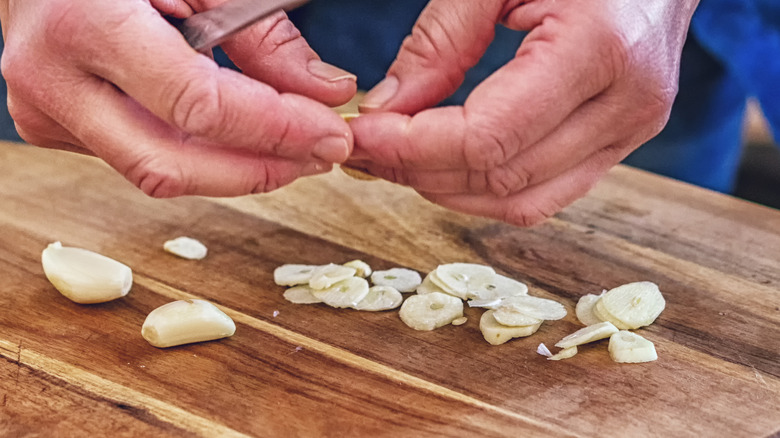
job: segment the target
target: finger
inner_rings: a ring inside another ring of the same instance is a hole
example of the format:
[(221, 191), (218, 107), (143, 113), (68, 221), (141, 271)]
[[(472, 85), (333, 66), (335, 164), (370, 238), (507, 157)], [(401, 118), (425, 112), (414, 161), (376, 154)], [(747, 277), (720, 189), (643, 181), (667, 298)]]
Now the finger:
[(502, 164), (520, 151), (537, 142), (554, 130), (578, 107), (607, 88), (615, 78), (618, 61), (598, 57), (604, 50), (597, 45), (603, 38), (583, 33), (579, 28), (565, 29), (552, 19), (533, 30), (518, 52), (518, 56), (489, 77), (473, 91), (462, 108), (448, 107), (422, 111), (411, 118), (385, 114), (371, 114), (355, 119), (351, 123), (357, 146), (357, 157), (370, 159), (386, 167), (409, 167), (439, 169), (465, 169), (487, 170)]
[(183, 135), (149, 112), (110, 84), (95, 79), (89, 98), (82, 92), (72, 104), (83, 111), (80, 118), (72, 120), (76, 125), (73, 129), (84, 144), (89, 144), (96, 154), (150, 196), (164, 198), (184, 195), (233, 196), (270, 191), (287, 184), (299, 177), (329, 171), (331, 164), (320, 161), (297, 161), (265, 156), (239, 149), (219, 147), (213, 143)]
[(241, 32), (233, 38), (222, 45), (225, 51), (244, 74), (268, 84), (281, 92), (290, 92), (304, 95), (330, 106), (337, 106), (348, 102), (355, 94), (357, 90), (356, 76), (342, 69), (322, 61), (310, 47), (301, 34), (284, 12), (279, 12)]
[(83, 146), (70, 132), (53, 119), (41, 111), (17, 98), (14, 92), (9, 90), (7, 97), (7, 105), (9, 113), (14, 121), (15, 128), (20, 137), (28, 144), (46, 148), (63, 150), (88, 155), (95, 155)]
[(194, 12), (189, 4), (183, 0), (150, 0), (151, 5), (163, 15), (179, 18), (186, 18), (192, 15)]
[(622, 146), (615, 146), (600, 150), (579, 165), (550, 180), (507, 197), (500, 197), (489, 195), (457, 195), (421, 193), (421, 195), (432, 202), (453, 210), (468, 214), (497, 219), (514, 225), (526, 227), (537, 224), (552, 216), (577, 199), (585, 195), (611, 167), (617, 163), (616, 158), (624, 155), (614, 151), (626, 151), (630, 149)]
[[(77, 38), (62, 43), (75, 50), (84, 70), (95, 74), (116, 85), (161, 119), (187, 133), (219, 143), (260, 153), (302, 160), (320, 160), (339, 163), (348, 157), (352, 142), (351, 132), (345, 122), (325, 106), (301, 96), (280, 93), (268, 86), (232, 70), (220, 68), (209, 59), (193, 51), (178, 32), (146, 4), (135, 2), (97, 3), (98, 10), (89, 14), (102, 20), (79, 20), (76, 12), (68, 16), (69, 21), (60, 24), (59, 30), (66, 33), (69, 26), (79, 25), (80, 29), (70, 29)], [(119, 28), (108, 26), (114, 21), (122, 21)], [(138, 35), (144, 35), (142, 42), (138, 40)]]
[(573, 167), (600, 149), (624, 140), (624, 133), (633, 120), (625, 115), (630, 114), (619, 97), (609, 93), (587, 102), (574, 112), (553, 132), (535, 144), (519, 152), (506, 163), (488, 171), (464, 170), (438, 170), (407, 168), (388, 168), (374, 165), (370, 162), (359, 163), (372, 174), (391, 181), (409, 186), (419, 191), (438, 194), (470, 193), (474, 194), (491, 193), (497, 196), (506, 196), (550, 179)]
[(454, 92), (462, 82), (466, 72), (477, 63), (494, 37), (494, 28), (500, 17), (503, 2), (495, 0), (481, 1), (463, 1), (433, 0), (428, 4), (419, 17), (410, 35), (404, 41), (396, 59), (389, 69), (386, 78), (366, 95), (361, 104), (361, 111), (394, 111), (409, 114), (434, 105)]

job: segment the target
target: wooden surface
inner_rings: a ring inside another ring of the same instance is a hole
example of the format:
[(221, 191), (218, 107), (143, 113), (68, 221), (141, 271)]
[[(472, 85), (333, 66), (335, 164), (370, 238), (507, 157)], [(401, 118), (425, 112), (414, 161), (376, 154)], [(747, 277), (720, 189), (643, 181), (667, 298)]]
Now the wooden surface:
[[(148, 198), (96, 160), (64, 153), (2, 143), (0, 157), (0, 437), (43, 436), (471, 436), (586, 436), (767, 437), (780, 432), (780, 212), (625, 168), (617, 168), (591, 194), (541, 226), (526, 230), (452, 213), (426, 203), (410, 191), (385, 183), (352, 181), (338, 172), (305, 180), (268, 195), (219, 200), (195, 198), (156, 200)], [(286, 263), (344, 262), (360, 257), (377, 269), (403, 266), (426, 272), (442, 262), (482, 262), (529, 284), (532, 294), (561, 300), (571, 312), (564, 320), (544, 323), (538, 334), (500, 346), (487, 345), (478, 331), (478, 309), (467, 309), (468, 323), (420, 333), (405, 326), (394, 312), (372, 313), (287, 303), (271, 279), (274, 267)], [(577, 357), (553, 363), (534, 352), (541, 341), (550, 346), (579, 327), (572, 310), (579, 296), (639, 279), (658, 282), (669, 304), (655, 324), (638, 332), (655, 342), (660, 360), (639, 366), (612, 363), (604, 340), (581, 348)], [(128, 297), (101, 305), (78, 305), (61, 296), (43, 276), (39, 253), (55, 240), (103, 253), (133, 267), (135, 283)], [(162, 350), (149, 346), (139, 333), (147, 312), (173, 299), (203, 297), (222, 307), (237, 322), (237, 333), (230, 339)], [(181, 235), (199, 238), (210, 248), (203, 261), (184, 261), (161, 251), (163, 241)]]

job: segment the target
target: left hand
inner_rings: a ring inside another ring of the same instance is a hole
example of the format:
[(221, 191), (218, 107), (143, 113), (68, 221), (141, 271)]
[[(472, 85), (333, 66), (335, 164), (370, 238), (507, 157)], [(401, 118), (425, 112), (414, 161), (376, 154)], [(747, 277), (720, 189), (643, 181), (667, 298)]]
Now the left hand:
[[(386, 179), (411, 186), (429, 200), (457, 211), (499, 219), (526, 227), (544, 220), (586, 193), (606, 171), (661, 130), (666, 123), (677, 88), (681, 51), (697, 0), (527, 0), (498, 0), (472, 1), (432, 0), (418, 19), (411, 36), (406, 39), (385, 80), (368, 93), (360, 109), (368, 114), (351, 122), (356, 148), (349, 163)], [(494, 25), (500, 22), (513, 29), (530, 31), (512, 60), (475, 88), (463, 106), (428, 109), (458, 89), (466, 71), (476, 63), (494, 36)]]

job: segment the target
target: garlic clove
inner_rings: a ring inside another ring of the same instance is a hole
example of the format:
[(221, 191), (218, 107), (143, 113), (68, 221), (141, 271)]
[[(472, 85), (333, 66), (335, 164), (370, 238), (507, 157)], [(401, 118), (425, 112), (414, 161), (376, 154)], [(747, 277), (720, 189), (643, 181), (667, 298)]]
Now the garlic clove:
[(195, 239), (184, 236), (166, 241), (163, 246), (164, 250), (172, 254), (185, 259), (194, 260), (199, 260), (205, 258), (207, 254), (207, 247), (201, 242)]
[(43, 269), (47, 278), (60, 293), (75, 302), (85, 304), (99, 303), (113, 300), (125, 296), (130, 291), (133, 282), (132, 271), (129, 267), (115, 260), (92, 251), (80, 248), (62, 246), (60, 242), (54, 242), (44, 249), (41, 257)]
[(213, 340), (231, 336), (235, 333), (236, 327), (232, 319), (213, 304), (205, 300), (193, 299), (176, 301), (163, 305), (151, 311), (142, 325), (142, 336), (153, 346), (163, 348), (192, 343)]

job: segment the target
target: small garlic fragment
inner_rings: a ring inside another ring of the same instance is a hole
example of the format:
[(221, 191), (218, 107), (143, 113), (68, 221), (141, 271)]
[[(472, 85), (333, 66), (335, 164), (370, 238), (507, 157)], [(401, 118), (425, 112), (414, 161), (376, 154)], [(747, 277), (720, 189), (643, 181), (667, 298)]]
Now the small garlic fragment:
[(552, 356), (547, 358), (547, 360), (553, 360), (555, 361), (570, 358), (577, 354), (578, 350), (577, 346), (573, 346), (562, 349), (559, 352)]
[(361, 260), (357, 259), (343, 264), (343, 266), (354, 268), (356, 271), (355, 276), (366, 278), (370, 276), (373, 272), (371, 267), (365, 262)]
[(43, 269), (47, 278), (61, 294), (75, 302), (85, 304), (106, 302), (127, 295), (133, 284), (132, 270), (127, 266), (117, 261), (97, 253), (84, 249), (72, 247), (63, 247), (59, 241), (51, 244), (43, 251), (41, 256)]
[(464, 316), (462, 317), (457, 318), (451, 322), (451, 325), (455, 326), (459, 326), (465, 324), (468, 320), (468, 318)]
[(210, 302), (204, 300), (194, 299), (176, 301), (163, 305), (151, 311), (142, 325), (142, 336), (153, 346), (163, 348), (185, 344), (213, 340), (231, 336), (235, 333), (236, 327), (232, 319)]
[(540, 343), (538, 347), (537, 348), (537, 353), (544, 356), (548, 357), (548, 358), (553, 356), (553, 355), (546, 345), (544, 343)]
[(163, 246), (164, 250), (179, 257), (191, 260), (199, 260), (205, 258), (207, 254), (207, 248), (204, 244), (197, 240), (186, 236), (182, 236), (171, 240), (166, 241)]

